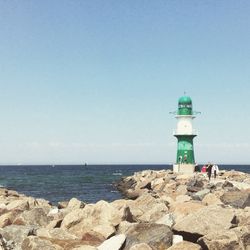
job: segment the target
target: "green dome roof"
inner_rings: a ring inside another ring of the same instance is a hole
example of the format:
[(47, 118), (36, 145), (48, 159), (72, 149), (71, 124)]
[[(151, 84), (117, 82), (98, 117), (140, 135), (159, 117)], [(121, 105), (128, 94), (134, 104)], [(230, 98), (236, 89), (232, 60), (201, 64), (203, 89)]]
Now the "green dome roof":
[(192, 101), (190, 97), (188, 96), (183, 96), (179, 98), (178, 103), (179, 104), (192, 104)]
[(178, 103), (178, 113), (176, 114), (181, 115), (191, 115), (193, 114), (192, 109), (192, 101), (190, 97), (188, 96), (183, 96), (179, 98)]

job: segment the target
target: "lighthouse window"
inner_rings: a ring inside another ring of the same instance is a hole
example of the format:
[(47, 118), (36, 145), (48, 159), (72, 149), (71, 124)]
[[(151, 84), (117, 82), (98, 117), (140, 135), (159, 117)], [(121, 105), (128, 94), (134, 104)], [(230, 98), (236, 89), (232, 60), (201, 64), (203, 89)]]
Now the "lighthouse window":
[(185, 104), (187, 105), (183, 104), (181, 104), (180, 103), (179, 108), (192, 108), (192, 105), (190, 104)]

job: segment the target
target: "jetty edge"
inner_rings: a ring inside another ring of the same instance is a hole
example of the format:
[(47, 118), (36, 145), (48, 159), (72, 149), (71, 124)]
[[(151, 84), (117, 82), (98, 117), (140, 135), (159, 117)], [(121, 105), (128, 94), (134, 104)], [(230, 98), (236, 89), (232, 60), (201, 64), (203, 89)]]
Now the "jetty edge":
[(52, 250), (138, 250), (217, 249), (249, 249), (250, 243), (250, 174), (236, 171), (220, 171), (219, 176), (209, 182), (207, 177), (201, 173), (187, 174), (174, 173), (169, 170), (154, 171), (150, 170), (145, 170), (123, 178), (117, 183), (117, 188), (123, 193), (124, 198), (112, 202), (100, 201), (94, 204), (88, 204), (75, 198), (69, 201), (59, 202), (57, 206), (53, 206), (49, 201), (29, 197), (12, 190), (0, 188), (0, 249), (7, 250), (15, 249), (30, 250), (45, 249)]

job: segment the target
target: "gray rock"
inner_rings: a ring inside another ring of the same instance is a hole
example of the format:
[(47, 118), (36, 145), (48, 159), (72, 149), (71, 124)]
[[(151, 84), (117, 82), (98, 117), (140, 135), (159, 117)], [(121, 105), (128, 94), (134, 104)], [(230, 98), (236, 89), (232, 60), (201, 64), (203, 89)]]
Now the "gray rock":
[(139, 217), (139, 221), (148, 222), (154, 222), (159, 219), (163, 217), (168, 211), (168, 210), (167, 206), (163, 203), (155, 203), (154, 206), (153, 206), (146, 211), (143, 215)]
[(126, 195), (128, 189), (133, 189), (136, 184), (136, 180), (131, 177), (123, 177), (119, 182), (115, 184), (116, 188), (123, 194)]
[(203, 188), (205, 184), (203, 179), (200, 179), (195, 177), (191, 179), (190, 179), (188, 183), (187, 184), (188, 187), (192, 187)]
[(175, 222), (175, 221), (174, 217), (172, 213), (168, 213), (170, 214), (167, 214), (162, 217), (155, 222), (157, 224), (162, 224), (166, 225), (171, 228), (174, 224)]
[(24, 225), (32, 225), (43, 226), (45, 227), (50, 221), (48, 217), (47, 216), (48, 211), (47, 211), (42, 208), (34, 208), (31, 210), (25, 211), (18, 216), (13, 223), (13, 224)]
[(29, 235), (35, 234), (36, 232), (37, 227), (32, 226), (28, 225), (29, 226), (17, 225), (8, 225), (10, 226), (6, 226), (4, 229), (0, 229), (0, 233), (8, 243), (16, 247), (14, 248), (17, 249), (21, 249), (21, 245), (23, 240)]
[(192, 195), (192, 198), (195, 200), (202, 200), (206, 195), (210, 193), (210, 190), (208, 189), (204, 189), (200, 191), (199, 191)]
[(222, 186), (223, 189), (227, 188), (231, 188), (234, 187), (233, 183), (229, 182), (230, 181), (225, 181)]
[(128, 189), (127, 191), (126, 189), (125, 196), (129, 199), (130, 199), (134, 200), (141, 196), (145, 191), (144, 189)]
[(240, 249), (244, 249), (249, 250), (250, 248), (250, 224), (247, 224), (249, 225), (233, 228), (232, 231), (237, 235), (239, 243), (241, 247)]
[(237, 235), (236, 234), (234, 231), (226, 230), (222, 231), (215, 231), (211, 232), (206, 235), (202, 237), (197, 241), (200, 246), (201, 244), (202, 249), (227, 249), (238, 250), (242, 249), (240, 246)]
[(166, 249), (172, 245), (172, 240), (173, 234), (169, 227), (165, 225), (161, 224), (151, 223), (139, 223), (141, 224), (134, 225), (127, 233), (127, 237), (125, 246), (124, 250), (129, 250), (133, 245), (141, 243), (145, 243), (149, 245), (152, 249), (156, 250), (157, 249)]
[(238, 226), (245, 226), (250, 225), (250, 207), (246, 207), (245, 209), (237, 209), (236, 212), (236, 222)]
[(132, 223), (137, 221), (137, 220), (133, 214), (132, 214), (130, 209), (129, 206), (126, 205), (125, 207), (121, 207), (123, 208), (119, 210), (122, 210), (123, 215), (122, 216), (122, 221), (126, 221)]
[(181, 220), (176, 223), (173, 228), (177, 233), (183, 236), (184, 240), (195, 242), (198, 238), (211, 232), (215, 232), (219, 230), (228, 230), (233, 226), (232, 221), (235, 219), (234, 210), (229, 208), (224, 208), (218, 205), (210, 205), (212, 206), (207, 206), (201, 209), (194, 213), (189, 214)]
[(233, 183), (229, 181), (225, 181), (222, 186), (222, 190), (223, 189), (226, 191), (240, 191)]
[(220, 198), (223, 203), (227, 205), (230, 205), (237, 208), (244, 208), (248, 206), (250, 206), (250, 192), (242, 191), (230, 191), (232, 192), (227, 192), (223, 194)]

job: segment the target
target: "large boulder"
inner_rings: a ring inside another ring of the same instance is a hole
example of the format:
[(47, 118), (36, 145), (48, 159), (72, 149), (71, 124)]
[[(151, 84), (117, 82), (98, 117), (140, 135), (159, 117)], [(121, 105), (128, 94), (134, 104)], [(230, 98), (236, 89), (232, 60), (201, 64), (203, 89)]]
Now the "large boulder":
[(161, 224), (149, 223), (140, 223), (130, 228), (128, 232), (126, 233), (127, 237), (125, 246), (124, 250), (129, 250), (133, 245), (141, 243), (145, 243), (149, 245), (153, 250), (162, 249), (166, 249), (172, 245), (172, 238), (173, 234), (169, 227), (165, 225)]
[(187, 185), (190, 181), (190, 174), (188, 174), (178, 173), (175, 179), (176, 182), (180, 185)]
[(72, 198), (68, 203), (66, 209), (71, 210), (77, 209), (80, 208), (84, 208), (85, 205), (87, 205), (83, 202), (75, 198)]
[(41, 207), (45, 210), (46, 208), (48, 212), (51, 208), (52, 204), (48, 201), (44, 199), (40, 198), (36, 198), (36, 199), (32, 197), (28, 197), (27, 199), (29, 203), (30, 209), (34, 208), (35, 207)]
[(82, 209), (76, 209), (66, 215), (63, 220), (61, 224), (61, 226), (62, 228), (67, 230), (71, 228), (73, 228), (77, 225), (84, 219), (89, 217), (90, 219), (91, 217), (91, 211), (89, 211), (92, 205), (87, 205), (84, 210)]
[(170, 214), (167, 214), (162, 217), (155, 222), (157, 224), (163, 224), (169, 226), (171, 228), (175, 223), (174, 215), (172, 213), (168, 213)]
[(7, 203), (7, 209), (10, 210), (16, 209), (23, 210), (28, 210), (29, 208), (29, 202), (25, 199), (19, 199), (11, 201), (8, 205)]
[[(157, 204), (164, 204), (164, 210), (167, 210), (167, 208), (164, 201), (159, 199), (154, 198), (151, 194), (147, 193), (143, 193), (142, 195), (135, 200), (129, 200), (125, 201), (120, 200), (117, 202), (113, 202), (112, 205), (117, 208), (118, 208), (120, 212), (123, 207), (123, 210), (126, 206), (128, 206), (133, 219), (134, 220), (130, 222), (132, 222), (137, 220), (147, 212), (149, 211), (149, 208), (154, 209), (152, 208)], [(153, 213), (153, 210), (148, 214)], [(125, 205), (122, 207), (122, 204), (127, 204)]]
[[(172, 196), (171, 198), (168, 194), (164, 194), (160, 196), (160, 200), (166, 204), (166, 206), (170, 207), (171, 204), (175, 202), (175, 201)], [(179, 196), (175, 197), (175, 200), (177, 197)]]
[(141, 216), (139, 218), (140, 221), (149, 222), (153, 222), (159, 219), (163, 216), (168, 212), (168, 210), (167, 206), (163, 203), (157, 203), (152, 207), (147, 210), (149, 211), (147, 211)]
[(237, 182), (233, 181), (234, 186), (238, 189), (244, 191), (245, 190), (249, 192), (250, 188), (250, 180), (249, 178), (249, 183), (241, 182)]
[(244, 207), (250, 206), (250, 190), (249, 192), (243, 191), (230, 191), (232, 192), (227, 192), (223, 194), (220, 198), (223, 203), (227, 205), (230, 205), (237, 208), (246, 208)]
[(140, 224), (138, 223), (131, 223), (126, 221), (122, 221), (119, 225), (117, 231), (118, 234), (124, 234), (126, 235), (128, 231), (136, 225)]
[(202, 203), (206, 205), (218, 205), (223, 204), (219, 198), (213, 193), (209, 193), (202, 199)]
[(170, 210), (172, 213), (176, 222), (180, 220), (182, 220), (182, 218), (190, 214), (195, 213), (206, 206), (199, 201), (192, 201), (192, 200), (187, 202), (181, 203), (172, 203), (170, 207)]
[(187, 191), (187, 186), (183, 184), (179, 185), (178, 185), (176, 189), (176, 194), (179, 195), (186, 195)]
[(123, 234), (118, 234), (120, 235), (116, 235), (105, 241), (99, 246), (96, 248), (99, 250), (120, 250), (124, 243), (126, 239), (126, 236)]
[(0, 197), (3, 197), (1, 196), (6, 197), (7, 196), (8, 190), (5, 188), (0, 187)]
[(175, 199), (175, 197), (179, 194), (175, 193), (175, 192), (178, 185), (177, 184), (174, 180), (170, 180), (165, 186), (163, 190), (162, 189), (162, 194), (166, 194), (167, 195), (173, 199)]
[(155, 192), (159, 191), (162, 191), (169, 180), (167, 178), (167, 180), (163, 177), (159, 178), (154, 179), (151, 183), (151, 186), (152, 190), (157, 191)]
[(232, 229), (232, 231), (234, 231), (238, 238), (238, 240), (240, 243), (241, 249), (244, 249), (249, 250), (250, 248), (250, 224), (247, 225), (238, 227)]
[(202, 249), (213, 249), (217, 250), (224, 249), (229, 249), (238, 250), (243, 249), (245, 248), (241, 248), (239, 240), (235, 232), (231, 230), (223, 230), (221, 231), (213, 231), (198, 239), (198, 243), (202, 246)]
[(0, 216), (0, 228), (2, 228), (12, 224), (16, 218), (22, 211), (20, 210), (12, 210), (10, 211), (5, 213)]
[(40, 237), (49, 238), (65, 240), (73, 240), (78, 238), (74, 235), (69, 233), (61, 228), (48, 229), (44, 228), (40, 228), (36, 230), (36, 235)]
[(129, 206), (125, 206), (118, 211), (121, 212), (121, 217), (122, 221), (127, 221), (133, 223), (131, 222), (136, 222), (137, 220), (136, 218), (132, 213)]
[(206, 189), (203, 189), (199, 191), (192, 195), (192, 198), (195, 200), (200, 200), (201, 201), (206, 195), (210, 193), (210, 190), (205, 188)]
[(250, 225), (250, 207), (247, 207), (243, 209), (237, 209), (236, 212), (236, 221), (239, 227), (240, 226), (245, 226)]
[(131, 209), (132, 214), (133, 212), (133, 208), (136, 207), (140, 208), (140, 209), (142, 212), (143, 213), (147, 212), (149, 208), (151, 208), (155, 205), (159, 203), (166, 204), (163, 201), (154, 197), (150, 194), (148, 193), (144, 193), (143, 195), (138, 198), (131, 204), (129, 204), (129, 205)]
[(12, 245), (13, 245), (14, 249), (21, 249), (21, 245), (23, 241), (28, 235), (32, 235), (35, 234), (37, 227), (32, 226), (28, 225), (29, 226), (15, 225), (9, 225), (4, 228), (0, 228), (0, 235), (2, 235), (6, 241)]
[(7, 197), (15, 197), (13, 198), (20, 197), (24, 197), (24, 195), (23, 194), (19, 194), (17, 191), (13, 190), (7, 190), (6, 198)]
[(183, 203), (191, 200), (191, 197), (187, 195), (180, 195), (176, 196), (175, 202), (178, 203)]
[(110, 237), (115, 234), (116, 230), (114, 226), (112, 225), (104, 224), (102, 225), (103, 224), (95, 226), (92, 229), (93, 232), (95, 232), (100, 235), (104, 237), (104, 239), (106, 239)]
[(222, 189), (229, 191), (227, 190), (233, 190), (235, 188), (233, 183), (229, 181), (225, 181), (223, 184), (223, 182), (219, 182), (215, 185), (218, 187), (221, 186), (218, 184), (222, 184), (222, 187), (221, 185)]
[(133, 222), (137, 221), (136, 217), (132, 213), (130, 207), (133, 207), (134, 201), (130, 200), (123, 200), (119, 199), (121, 200), (115, 200), (114, 202), (110, 203), (112, 206), (118, 210), (122, 219), (122, 221), (125, 220), (129, 222)]
[(248, 174), (238, 171), (230, 170), (232, 171), (228, 171), (223, 174), (222, 178), (230, 181), (244, 182), (245, 180), (248, 176)]
[(30, 250), (46, 249), (47, 250), (62, 250), (64, 249), (60, 246), (55, 244), (50, 243), (52, 242), (46, 239), (42, 239), (36, 236), (30, 236), (26, 238), (22, 243), (21, 249)]
[[(30, 249), (30, 248), (24, 248), (31, 245), (32, 247), (31, 249), (38, 250), (39, 249), (56, 249), (71, 250), (77, 248), (85, 248), (89, 249), (89, 245), (95, 247), (101, 244), (104, 240), (104, 239), (101, 240), (94, 237), (94, 235), (87, 235), (82, 238), (84, 239), (63, 239), (63, 236), (61, 239), (42, 236), (41, 237), (35, 236), (29, 236), (25, 239), (24, 240), (22, 244), (22, 250)], [(92, 247), (91, 250), (93, 249)], [(96, 249), (98, 248), (93, 248)], [(44, 244), (44, 248), (43, 247)]]
[(35, 225), (45, 227), (50, 221), (48, 217), (47, 216), (47, 209), (46, 211), (42, 208), (38, 207), (30, 210), (25, 211), (18, 216), (13, 222), (13, 224), (22, 225)]
[(7, 208), (9, 210), (17, 209), (19, 210), (23, 210), (21, 211), (32, 209), (36, 207), (41, 207), (47, 210), (48, 211), (51, 207), (50, 203), (46, 200), (42, 199), (36, 199), (32, 197), (20, 196), (22, 197), (16, 198), (14, 199), (9, 202), (8, 201)]
[[(86, 233), (91, 231), (95, 231), (95, 228), (101, 226), (108, 228), (110, 233), (110, 227), (113, 227), (113, 231), (115, 231), (115, 227), (122, 221), (121, 214), (118, 210), (108, 203), (104, 201), (98, 201), (95, 205), (91, 204), (87, 205), (82, 209), (76, 209), (66, 215), (62, 222), (61, 227), (67, 230), (77, 236), (82, 237)], [(107, 232), (103, 231), (102, 234), (104, 237), (107, 236)], [(98, 230), (98, 234), (99, 232), (101, 230)]]
[(136, 181), (133, 177), (122, 177), (122, 178), (117, 184), (116, 182), (116, 187), (119, 191), (125, 195), (126, 195), (127, 190), (130, 189), (134, 189), (135, 186), (137, 182)]
[(146, 189), (146, 191), (143, 189), (128, 189), (126, 192), (126, 196), (129, 200), (130, 199), (134, 200), (141, 196), (145, 193), (148, 193)]
[(203, 189), (203, 188), (206, 184), (207, 183), (202, 177), (198, 176), (194, 176), (193, 178), (189, 179), (188, 183), (186, 184), (187, 186), (187, 191), (192, 192), (190, 193), (194, 192), (197, 192)]
[(219, 230), (226, 230), (230, 229), (233, 225), (233, 220), (235, 220), (234, 210), (229, 208), (225, 208), (221, 206), (217, 205), (210, 205), (212, 206), (207, 206), (201, 209), (194, 213), (188, 215), (181, 220), (179, 220), (173, 227), (174, 231), (183, 236), (184, 240), (195, 242), (198, 238), (207, 234), (211, 232), (215, 232)]

